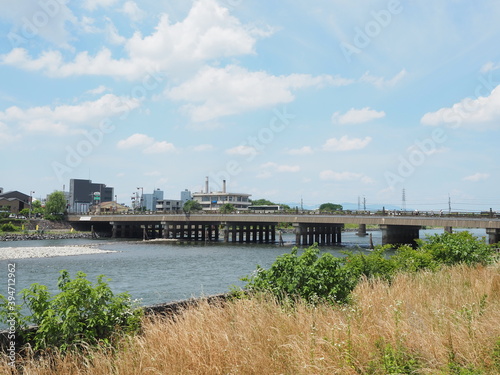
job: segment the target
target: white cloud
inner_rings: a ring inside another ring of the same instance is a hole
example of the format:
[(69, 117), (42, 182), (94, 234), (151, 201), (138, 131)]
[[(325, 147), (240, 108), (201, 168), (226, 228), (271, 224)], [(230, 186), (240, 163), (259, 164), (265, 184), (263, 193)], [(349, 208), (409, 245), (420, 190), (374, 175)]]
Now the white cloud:
[(138, 148), (142, 149), (143, 153), (148, 154), (160, 153), (173, 152), (177, 151), (174, 145), (165, 141), (157, 141), (152, 137), (150, 137), (144, 134), (136, 133), (123, 140), (120, 140), (117, 144), (117, 148), (124, 150)]
[(347, 135), (343, 135), (340, 139), (334, 138), (329, 138), (323, 146), (323, 151), (347, 151), (363, 149), (371, 142), (372, 138), (370, 137), (365, 137), (364, 139), (358, 138), (351, 138)]
[(296, 149), (291, 149), (287, 151), (288, 154), (293, 155), (305, 155), (312, 154), (313, 152), (312, 148), (309, 146), (303, 146), (303, 147)]
[(371, 178), (360, 173), (348, 172), (346, 171), (342, 172), (338, 172), (330, 170), (325, 170), (320, 172), (320, 179), (326, 181), (346, 182), (353, 181), (359, 181), (364, 184), (370, 184), (374, 182)]
[(384, 111), (379, 111), (373, 110), (368, 107), (365, 107), (361, 109), (356, 109), (352, 108), (345, 113), (344, 115), (339, 112), (335, 112), (332, 116), (332, 122), (343, 125), (344, 124), (358, 124), (368, 122), (377, 119), (382, 118), (386, 115)]
[(196, 152), (203, 152), (210, 151), (214, 150), (214, 146), (209, 144), (202, 144), (200, 145), (194, 146), (193, 149)]
[(86, 91), (86, 93), (90, 94), (95, 95), (101, 94), (106, 91), (110, 91), (109, 90), (106, 86), (102, 85), (101, 85), (97, 87), (97, 88)]
[(500, 69), (500, 64), (496, 64), (490, 61), (486, 63), (481, 67), (480, 72), (483, 74), (488, 73), (492, 71)]
[(240, 145), (227, 150), (226, 149), (226, 153), (230, 155), (237, 155), (244, 156), (251, 155), (255, 155), (257, 154), (257, 150), (253, 147), (244, 145)]
[(476, 173), (476, 174), (468, 176), (463, 178), (464, 181), (467, 181), (476, 182), (488, 179), (490, 176), (490, 174), (484, 173)]
[(426, 113), (421, 119), (421, 123), (424, 125), (437, 126), (462, 127), (485, 129), (500, 128), (500, 85), (491, 91), (491, 95), (484, 97), (479, 97), (475, 99), (466, 98), (450, 107), (445, 107), (433, 112)]
[(83, 6), (84, 8), (92, 11), (100, 7), (106, 8), (111, 6), (117, 3), (119, 1), (117, 0), (84, 0), (83, 2)]
[(392, 78), (388, 80), (382, 77), (373, 76), (369, 72), (365, 72), (363, 76), (362, 76), (359, 81), (371, 84), (380, 89), (390, 88), (393, 87), (407, 75), (407, 71), (404, 69), (397, 74)]
[[(205, 61), (235, 56), (253, 54), (256, 39), (270, 34), (266, 31), (242, 25), (238, 19), (230, 15), (228, 9), (221, 6), (214, 0), (198, 0), (193, 5), (185, 19), (172, 25), (167, 14), (161, 15), (159, 22), (152, 34), (144, 36), (138, 31), (123, 44), (126, 57), (115, 59), (110, 50), (104, 47), (92, 57), (87, 51), (78, 53), (71, 62), (65, 62), (58, 51), (46, 51), (36, 58), (32, 58), (25, 49), (18, 48), (0, 57), (0, 64), (12, 65), (22, 69), (41, 71), (51, 77), (63, 77), (85, 75), (104, 75), (134, 80), (141, 79), (150, 71), (166, 72), (178, 76), (188, 71), (196, 71)], [(121, 42), (120, 36), (111, 29), (111, 34), (116, 42)], [(94, 7), (99, 4), (94, 1), (89, 1), (87, 7)], [(105, 5), (109, 2), (101, 2), (100, 5)]]
[(60, 105), (53, 108), (48, 106), (34, 107), (27, 109), (22, 109), (16, 106), (10, 107), (0, 113), (0, 120), (10, 125), (18, 127), (28, 132), (49, 132), (56, 135), (61, 135), (79, 130), (85, 127), (97, 127), (101, 120), (112, 117), (122, 115), (140, 106), (140, 102), (136, 99), (120, 97), (112, 94), (107, 94), (94, 101), (88, 101), (75, 105)]
[(27, 45), (33, 42), (37, 38), (42, 38), (60, 47), (66, 48), (70, 48), (69, 44), (70, 36), (66, 29), (68, 24), (77, 24), (78, 20), (66, 4), (68, 0), (59, 0), (50, 2), (46, 1), (19, 0), (15, 1), (0, 1), (0, 17), (13, 25), (13, 28), (5, 35), (13, 48), (22, 45)]
[(351, 81), (329, 76), (314, 76), (303, 74), (293, 74), (286, 76), (276, 76), (270, 75), (265, 72), (251, 72), (244, 68), (232, 64), (223, 68), (206, 67), (190, 80), (168, 91), (167, 96), (171, 99), (191, 102), (183, 107), (194, 122), (208, 121), (219, 117), (237, 114), (254, 109), (274, 106), (278, 104), (288, 103), (294, 100), (293, 90), (312, 86), (333, 85), (344, 85)]
[(127, 15), (133, 22), (138, 22), (142, 20), (146, 17), (146, 13), (138, 7), (137, 3), (133, 1), (128, 1), (124, 3), (124, 4), (121, 11)]

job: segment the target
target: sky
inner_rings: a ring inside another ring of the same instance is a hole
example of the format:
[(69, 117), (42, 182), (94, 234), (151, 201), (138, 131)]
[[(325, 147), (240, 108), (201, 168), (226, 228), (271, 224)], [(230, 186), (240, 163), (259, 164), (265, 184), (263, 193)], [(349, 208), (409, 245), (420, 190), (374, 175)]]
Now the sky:
[(438, 0), (434, 1), (322, 0), (308, 1), (202, 0), (138, 1), (124, 0), (19, 0), (15, 2), (0, 0), (0, 186), (7, 190), (19, 190), (40, 199), (56, 190), (68, 190), (70, 179), (87, 179), (114, 187), (118, 201), (129, 205), (139, 186), (145, 194), (161, 188), (166, 198), (179, 199), (181, 190), (202, 191), (206, 176), (210, 177), (210, 190), (219, 191), (225, 178), (229, 192), (252, 194), (251, 198), (311, 207), (327, 202), (406, 207), (421, 210), (475, 211), (492, 209), (500, 211), (500, 156), (498, 145), (500, 130), (500, 5), (499, 1)]

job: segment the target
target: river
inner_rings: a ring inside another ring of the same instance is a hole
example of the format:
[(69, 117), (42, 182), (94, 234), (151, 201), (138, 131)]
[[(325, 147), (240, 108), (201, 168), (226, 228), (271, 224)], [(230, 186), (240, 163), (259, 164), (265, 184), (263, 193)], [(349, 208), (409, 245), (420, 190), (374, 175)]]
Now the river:
[[(284, 234), (285, 246), (269, 245), (209, 243), (152, 243), (107, 239), (90, 240), (86, 239), (6, 242), (0, 242), (0, 252), (2, 247), (26, 247), (41, 247), (71, 245), (97, 245), (99, 249), (116, 251), (112, 253), (8, 260), (0, 261), (1, 294), (6, 295), (8, 279), (8, 264), (15, 264), (15, 287), (17, 292), (33, 283), (39, 283), (48, 286), (51, 292), (55, 293), (59, 271), (66, 268), (72, 277), (79, 271), (83, 271), (93, 283), (101, 273), (110, 279), (109, 284), (115, 293), (128, 292), (143, 305), (155, 304), (201, 296), (228, 292), (232, 285), (243, 286), (240, 278), (253, 272), (259, 264), (267, 269), (278, 256), (291, 250), (294, 234)], [(353, 250), (368, 251), (369, 237), (358, 237), (355, 232), (344, 232), (342, 236), (342, 247), (325, 246), (320, 249), (341, 256), (341, 250)], [(381, 244), (381, 231), (371, 231), (374, 245)], [(420, 239), (429, 234), (442, 233), (441, 230), (420, 230)], [(477, 237), (485, 236), (485, 230), (471, 230)]]

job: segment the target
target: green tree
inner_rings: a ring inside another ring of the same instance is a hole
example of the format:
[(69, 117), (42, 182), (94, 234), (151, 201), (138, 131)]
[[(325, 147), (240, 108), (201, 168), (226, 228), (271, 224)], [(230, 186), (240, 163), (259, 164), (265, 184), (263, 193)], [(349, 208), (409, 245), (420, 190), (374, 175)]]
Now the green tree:
[(328, 203), (324, 203), (320, 205), (319, 210), (321, 212), (327, 212), (342, 211), (343, 209), (342, 205), (338, 204)]
[(66, 204), (67, 206), (66, 198), (63, 192), (59, 191), (55, 191), (48, 196), (45, 207), (45, 214), (47, 219), (52, 220), (60, 220), (65, 215), (66, 211)]
[(257, 200), (253, 200), (251, 201), (252, 205), (274, 205), (276, 204), (268, 200), (264, 199), (259, 199)]
[(234, 205), (230, 203), (226, 203), (221, 206), (220, 211), (223, 214), (227, 214), (232, 213), (236, 210), (235, 209)]
[(183, 211), (186, 212), (192, 213), (193, 212), (200, 211), (202, 210), (202, 206), (201, 205), (198, 201), (192, 200), (190, 200), (185, 203), (183, 207)]

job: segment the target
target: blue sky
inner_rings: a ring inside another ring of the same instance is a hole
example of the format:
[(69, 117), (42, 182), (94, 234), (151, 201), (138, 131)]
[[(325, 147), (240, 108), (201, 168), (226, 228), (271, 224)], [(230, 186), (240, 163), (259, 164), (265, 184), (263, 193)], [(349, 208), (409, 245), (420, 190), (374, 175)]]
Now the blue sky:
[(181, 190), (201, 191), (206, 176), (210, 176), (211, 190), (219, 190), (222, 178), (228, 180), (228, 190), (274, 201), (314, 206), (326, 202), (356, 202), (364, 197), (368, 204), (401, 205), (404, 188), (407, 208), (447, 210), (449, 198), (453, 210), (500, 210), (499, 184), (500, 76), (500, 51), (498, 47), (500, 4), (496, 1), (469, 2), (464, 0), (408, 1), (287, 0), (276, 2), (241, 0), (152, 1), (88, 0), (77, 2), (50, 0), (0, 2), (0, 130), (1, 186), (7, 190), (34, 191), (37, 198), (69, 186), (70, 178), (83, 178), (113, 186), (120, 202), (130, 204), (131, 195), (143, 186), (145, 193), (160, 187), (167, 198), (178, 199)]

